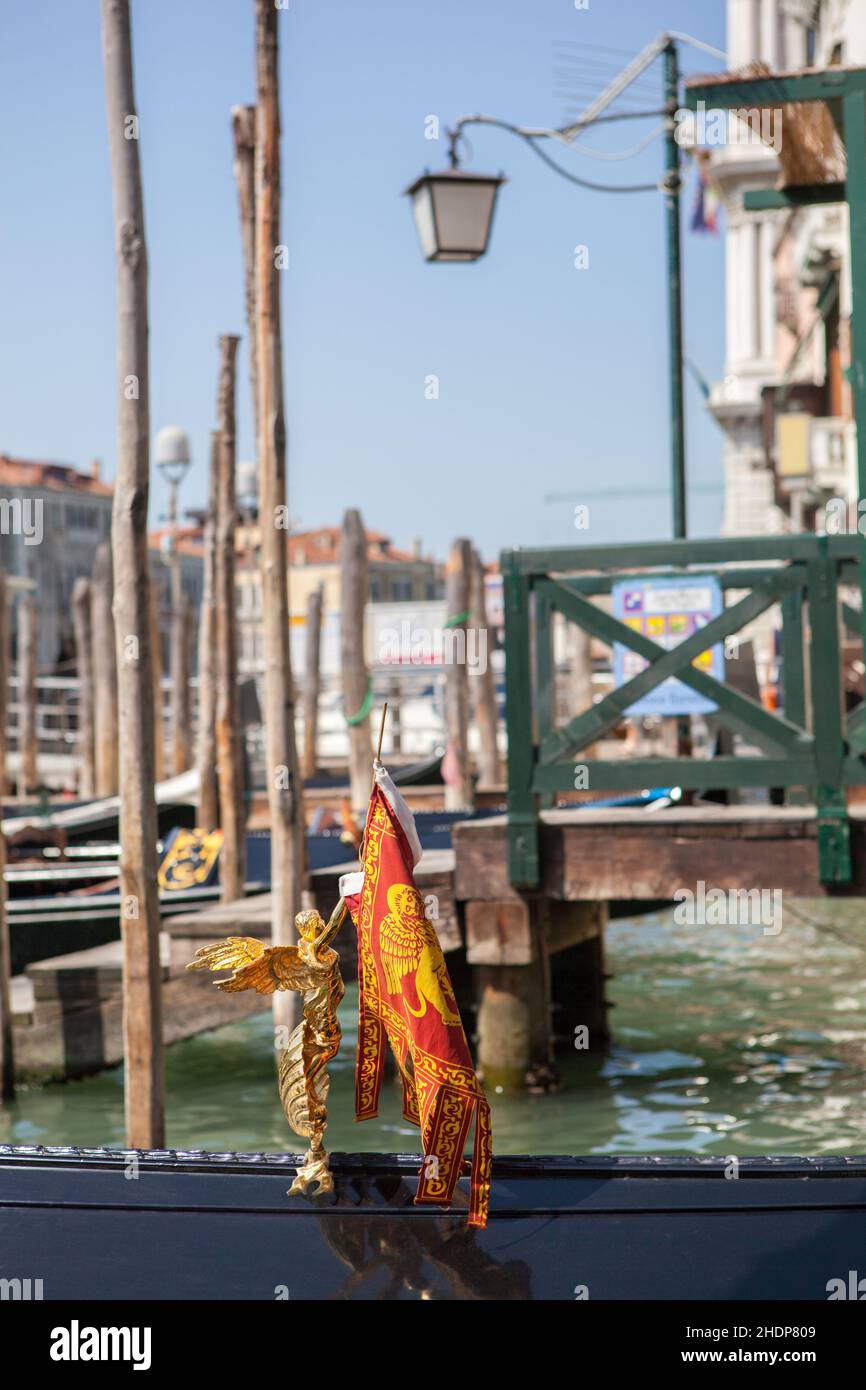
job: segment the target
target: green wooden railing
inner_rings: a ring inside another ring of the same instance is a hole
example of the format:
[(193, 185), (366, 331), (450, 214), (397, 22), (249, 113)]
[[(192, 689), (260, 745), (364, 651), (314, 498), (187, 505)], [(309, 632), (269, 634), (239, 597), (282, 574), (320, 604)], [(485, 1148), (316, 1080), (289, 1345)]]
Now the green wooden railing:
[[(655, 786), (707, 789), (759, 787), (807, 789), (817, 808), (820, 873), (823, 883), (849, 883), (851, 866), (845, 787), (866, 784), (866, 711), (862, 705), (843, 718), (840, 625), (861, 633), (861, 611), (845, 602), (843, 585), (859, 590), (863, 537), (796, 535), (638, 544), (593, 548), (515, 549), (501, 553), (505, 607), (509, 849), (509, 874), (513, 885), (530, 890), (540, 883), (538, 810), (557, 791), (573, 791), (578, 762), (592, 791), (623, 791)], [(579, 752), (614, 728), (632, 704), (671, 675), (716, 704), (719, 724), (746, 735), (761, 756), (719, 756), (711, 760), (676, 757), (581, 760)], [(591, 596), (609, 594), (615, 581), (639, 575), (665, 579), (714, 575), (725, 592), (726, 606), (721, 614), (669, 651), (592, 603)], [(649, 666), (598, 702), (557, 727), (551, 620), (555, 611), (605, 643), (619, 642), (648, 661)], [(777, 713), (691, 664), (697, 655), (739, 631), (776, 603), (781, 609), (784, 710)]]

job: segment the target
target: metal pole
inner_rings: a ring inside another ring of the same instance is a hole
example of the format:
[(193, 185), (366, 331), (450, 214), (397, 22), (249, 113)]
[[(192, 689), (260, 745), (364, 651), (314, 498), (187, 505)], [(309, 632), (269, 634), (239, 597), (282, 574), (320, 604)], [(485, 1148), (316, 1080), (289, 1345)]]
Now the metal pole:
[(671, 470), (673, 521), (674, 538), (685, 538), (687, 534), (687, 513), (684, 418), (681, 271), (680, 181), (679, 150), (675, 137), (674, 113), (678, 108), (679, 67), (676, 46), (672, 40), (664, 50), (664, 89), (667, 124), (665, 140), (665, 167), (664, 188), (666, 212), (670, 385)]
[[(679, 105), (679, 71), (676, 44), (671, 40), (664, 50), (664, 96), (667, 115), (665, 141), (665, 194), (668, 283), (671, 466), (671, 484), (673, 533), (675, 540), (687, 537), (687, 509), (684, 408), (684, 378), (681, 277), (680, 162), (674, 115)], [(677, 756), (687, 758), (692, 754), (691, 726), (689, 717), (679, 717), (676, 724)]]
[[(866, 284), (866, 97), (863, 92), (853, 92), (845, 96), (843, 103), (844, 137), (848, 165), (847, 194), (849, 213), (852, 299), (851, 332), (852, 341), (850, 374), (856, 430), (858, 499), (866, 498), (866, 294), (863, 289)], [(864, 653), (866, 653), (866, 542), (858, 535), (860, 550), (861, 623)]]

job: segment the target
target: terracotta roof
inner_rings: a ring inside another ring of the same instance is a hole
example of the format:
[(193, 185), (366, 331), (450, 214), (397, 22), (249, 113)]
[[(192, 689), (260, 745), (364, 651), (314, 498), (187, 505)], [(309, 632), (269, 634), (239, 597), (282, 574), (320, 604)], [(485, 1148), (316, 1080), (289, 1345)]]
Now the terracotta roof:
[[(203, 540), (203, 529), (200, 525), (180, 526), (177, 531), (177, 549), (179, 554), (193, 557), (204, 555)], [(162, 552), (164, 540), (172, 534), (172, 527), (163, 527), (148, 533), (148, 550)]]
[(16, 459), (0, 453), (0, 486), (27, 488), (74, 493), (108, 498), (113, 496), (113, 487), (101, 480), (96, 472), (84, 473), (69, 465), (57, 463)]
[[(289, 561), (291, 565), (333, 564), (339, 560), (341, 528), (334, 526), (299, 532), (292, 532), (289, 537)], [(392, 545), (389, 537), (383, 533), (367, 530), (368, 560), (373, 561), (391, 563), (431, 562), (429, 557), (416, 555), (411, 552), (396, 549)]]

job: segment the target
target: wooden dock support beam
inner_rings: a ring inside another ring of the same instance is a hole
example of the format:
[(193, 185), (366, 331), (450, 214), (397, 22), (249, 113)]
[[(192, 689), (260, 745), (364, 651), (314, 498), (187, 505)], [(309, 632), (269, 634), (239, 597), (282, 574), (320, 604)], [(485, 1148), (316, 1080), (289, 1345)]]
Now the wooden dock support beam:
[(478, 1061), (488, 1087), (514, 1092), (529, 1086), (543, 1090), (555, 1080), (555, 1044), (565, 1042), (582, 1050), (604, 1049), (608, 1040), (604, 994), (603, 933), (607, 918), (606, 903), (561, 901), (542, 897), (516, 897), (500, 900), (469, 900), (465, 905), (467, 959), (473, 971), (478, 1012)]

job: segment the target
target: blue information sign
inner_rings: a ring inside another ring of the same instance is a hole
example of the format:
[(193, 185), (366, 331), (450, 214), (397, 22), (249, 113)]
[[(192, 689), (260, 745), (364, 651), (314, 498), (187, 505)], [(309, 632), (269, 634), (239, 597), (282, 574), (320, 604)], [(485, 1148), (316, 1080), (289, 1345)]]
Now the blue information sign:
[[(612, 591), (614, 616), (661, 647), (672, 649), (723, 611), (722, 590), (715, 576), (688, 575), (674, 578), (644, 578), (637, 576), (616, 582)], [(628, 708), (626, 714), (639, 716), (654, 715), (670, 716), (713, 713), (717, 705), (671, 676)], [(650, 663), (620, 643), (614, 643), (614, 681), (617, 688), (630, 680)], [(724, 658), (721, 643), (696, 656), (692, 664), (720, 681), (724, 681)]]

